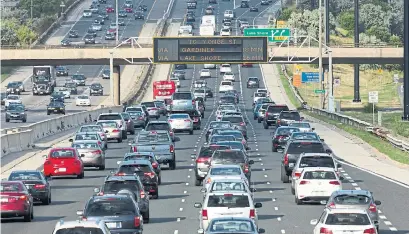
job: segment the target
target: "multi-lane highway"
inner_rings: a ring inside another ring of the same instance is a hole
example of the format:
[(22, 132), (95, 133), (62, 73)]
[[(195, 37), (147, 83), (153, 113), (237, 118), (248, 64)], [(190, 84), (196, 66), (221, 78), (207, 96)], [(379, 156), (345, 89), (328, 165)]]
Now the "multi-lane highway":
[[(255, 90), (245, 88), (245, 81), (250, 76), (262, 79), (261, 88), (271, 82), (276, 82), (278, 78), (268, 74), (263, 74), (258, 64), (251, 68), (242, 68), (236, 64), (232, 68), (236, 77), (235, 88), (241, 95), (241, 108), (244, 115), (248, 117), (248, 129), (250, 152), (251, 159), (256, 162), (252, 168), (252, 177), (253, 185), (257, 190), (254, 195), (256, 202), (263, 202), (263, 207), (258, 210), (259, 224), (268, 234), (286, 233), (299, 234), (312, 232), (311, 220), (319, 217), (323, 209), (323, 205), (296, 205), (288, 185), (280, 182), (280, 165), (281, 153), (271, 153), (271, 130), (264, 130), (262, 125), (252, 119), (252, 95)], [(150, 234), (154, 233), (187, 234), (197, 233), (199, 226), (199, 211), (192, 206), (196, 202), (201, 202), (203, 197), (199, 187), (194, 186), (194, 179), (193, 162), (190, 158), (191, 154), (196, 152), (204, 142), (205, 126), (215, 118), (214, 113), (219, 94), (215, 92), (215, 98), (206, 101), (206, 116), (203, 120), (201, 130), (195, 131), (194, 135), (183, 134), (176, 134), (180, 139), (176, 144), (177, 170), (162, 170), (162, 184), (159, 189), (159, 199), (150, 201), (150, 209), (151, 222), (144, 225), (144, 233)], [(107, 152), (107, 167), (105, 171), (87, 170), (84, 179), (56, 179), (52, 180), (53, 203), (48, 206), (35, 206), (35, 219), (30, 223), (23, 223), (12, 221), (5, 221), (1, 224), (3, 233), (23, 234), (28, 233), (51, 233), (56, 222), (60, 219), (71, 220), (76, 218), (76, 210), (82, 209), (87, 198), (93, 194), (93, 188), (102, 184), (104, 178), (109, 172), (117, 167), (116, 162), (121, 159), (128, 150), (128, 145), (124, 143), (111, 143)], [(344, 189), (366, 189), (372, 191), (377, 200), (383, 201), (380, 207), (381, 213), (380, 233), (409, 233), (409, 211), (408, 188), (396, 184), (389, 180), (363, 171), (354, 167), (343, 165), (343, 174), (346, 179), (343, 185)], [(198, 79), (202, 65), (189, 65), (186, 71), (187, 80), (182, 81), (180, 90), (191, 90), (193, 81)], [(220, 1), (216, 6), (216, 13), (219, 30), (224, 10), (233, 9), (233, 1)], [(212, 71), (212, 77), (207, 80), (209, 87), (217, 92), (221, 79), (218, 69)], [(199, 1), (197, 12), (195, 35), (197, 36), (202, 9), (207, 6), (207, 2)], [(236, 8), (236, 15), (251, 20), (259, 14)], [(185, 7), (185, 1), (176, 0), (175, 10), (172, 18), (182, 18), (180, 9)], [(278, 103), (284, 102), (283, 94), (270, 89), (272, 99)], [(319, 131), (323, 128), (313, 122), (314, 127)], [(250, 2), (256, 4), (255, 0)]]
[[(101, 78), (102, 71), (109, 68), (108, 66), (88, 65), (82, 65), (78, 66), (67, 66), (69, 73), (69, 77), (57, 77), (57, 86), (63, 86), (66, 79), (70, 79), (71, 75), (76, 74), (83, 74), (87, 77), (86, 86), (78, 88), (79, 94), (89, 94), (87, 87), (93, 83), (101, 83), (104, 88), (104, 96), (91, 96), (92, 107), (75, 107), (75, 101), (76, 95), (71, 96), (71, 99), (66, 100), (66, 114), (69, 114), (91, 109), (103, 102), (109, 96), (110, 86), (110, 80)], [(144, 25), (148, 20), (154, 20), (161, 19), (169, 4), (170, 0), (159, 1), (133, 0), (135, 11), (139, 5), (146, 5), (148, 10), (145, 12), (146, 20), (135, 20), (132, 13), (129, 13), (127, 18), (125, 18), (126, 25), (119, 28), (119, 40), (121, 41), (127, 37), (136, 37), (140, 35)], [(46, 106), (49, 102), (50, 96), (33, 96), (31, 91), (32, 89), (32, 82), (28, 78), (24, 85), (27, 91), (21, 94), (22, 101), (28, 110), (27, 113), (27, 122), (22, 124), (19, 120), (6, 123), (4, 118), (1, 119), (1, 123), (2, 129), (27, 125), (52, 118), (57, 117), (53, 115), (46, 116)], [(59, 44), (64, 37), (68, 39), (68, 32), (71, 30), (77, 30), (80, 36), (79, 38), (73, 38), (69, 40), (82, 40), (82, 38), (97, 16), (95, 13), (92, 18), (85, 18), (81, 16), (84, 9), (88, 9), (92, 1), (86, 1), (75, 10), (72, 15), (68, 17), (68, 20), (60, 29), (56, 31), (46, 43), (47, 45)], [(112, 22), (115, 22), (115, 13), (110, 13), (108, 19), (103, 26), (102, 31), (97, 32), (97, 38), (103, 38), (107, 29)], [(115, 5), (115, 0), (108, 0), (106, 4), (100, 4), (100, 10), (104, 11), (106, 5)], [(118, 0), (119, 9), (122, 9), (125, 0)], [(111, 44), (116, 42), (103, 40), (99, 42), (106, 44), (110, 42)], [(122, 76), (123, 79), (133, 79), (130, 77)], [(123, 71), (124, 67), (123, 65), (120, 70)], [(135, 74), (135, 72), (131, 72), (129, 75)]]

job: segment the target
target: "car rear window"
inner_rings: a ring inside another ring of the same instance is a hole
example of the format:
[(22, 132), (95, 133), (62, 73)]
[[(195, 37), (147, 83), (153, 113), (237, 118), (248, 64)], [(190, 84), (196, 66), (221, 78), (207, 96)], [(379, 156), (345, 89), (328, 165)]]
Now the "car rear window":
[(12, 183), (8, 182), (10, 183), (1, 183), (0, 188), (0, 192), (18, 192), (22, 191), (22, 188), (20, 184), (16, 183)]
[(222, 131), (219, 133), (217, 134), (224, 135), (231, 135), (235, 137), (237, 141), (238, 140), (243, 140), (244, 137), (243, 136), (241, 132), (239, 131)]
[(370, 203), (372, 199), (369, 197), (365, 195), (358, 195), (346, 194), (342, 194), (344, 195), (339, 195), (334, 198), (333, 200), (335, 204), (342, 205), (366, 205)]
[(219, 128), (228, 128), (232, 127), (231, 124), (232, 123), (226, 122), (211, 122), (209, 126), (210, 129)]
[(186, 119), (190, 118), (188, 114), (174, 114), (170, 116), (169, 119)]
[(99, 148), (98, 144), (94, 143), (77, 143), (73, 144), (73, 147), (79, 149), (86, 149), (93, 148), (91, 149)]
[(174, 93), (173, 96), (173, 100), (192, 100), (193, 98), (192, 99), (192, 94), (190, 93)]
[(117, 128), (118, 124), (115, 122), (98, 122), (97, 124), (102, 126), (104, 128)]
[(105, 115), (100, 115), (98, 119), (99, 120), (122, 120), (121, 115), (119, 114), (103, 114)]
[(322, 167), (335, 168), (334, 159), (333, 161), (332, 157), (324, 156), (307, 156), (301, 158), (299, 168), (310, 167)]
[(300, 117), (301, 118), (299, 113), (297, 112), (283, 112), (280, 114), (280, 118), (282, 119), (286, 119), (291, 120), (300, 121)]
[(301, 131), (297, 128), (282, 128), (280, 129), (281, 128), (277, 129), (277, 133), (275, 134), (283, 136), (290, 136), (293, 132), (297, 132)]
[(228, 121), (232, 123), (240, 123), (244, 122), (242, 117), (238, 116), (224, 116), (222, 119), (222, 121)]
[(56, 231), (56, 234), (104, 234), (104, 233), (101, 229), (97, 228), (89, 227), (81, 227), (77, 226), (79, 227), (72, 227), (60, 229)]
[(205, 93), (205, 90), (203, 89), (197, 89), (199, 90), (195, 90), (194, 93)]
[(210, 192), (219, 191), (232, 191), (230, 190), (239, 191), (245, 191), (246, 189), (246, 188), (243, 182), (217, 182), (217, 181), (212, 184), (212, 186)]
[(120, 199), (110, 198), (103, 199), (95, 201), (89, 203), (85, 212), (85, 216), (103, 216), (132, 215), (136, 214), (135, 206), (134, 205), (131, 199), (125, 199), (121, 197)]
[(257, 233), (256, 228), (251, 221), (247, 220), (236, 220), (238, 219), (232, 220), (222, 220), (224, 219), (219, 220), (215, 219), (217, 220), (212, 220), (212, 221), (209, 225), (209, 231), (217, 233)]
[(151, 172), (151, 167), (150, 169), (149, 165), (143, 164), (129, 164), (125, 165), (121, 165), (118, 172), (121, 173), (129, 174), (133, 174), (135, 173), (140, 174), (137, 172)]
[(144, 102), (140, 104), (150, 108), (151, 107), (156, 107), (154, 102)]
[(55, 150), (57, 151), (53, 151), (50, 156), (53, 158), (62, 158), (71, 157), (75, 157), (75, 153), (74, 150)]
[(126, 112), (131, 112), (135, 111), (136, 112), (142, 112), (143, 111), (142, 107), (128, 107), (127, 109), (126, 107)]
[(41, 176), (39, 172), (12, 172), (9, 177), (8, 180), (41, 180)]
[(250, 205), (249, 199), (248, 196), (242, 195), (225, 194), (223, 195), (213, 195), (209, 196), (208, 200), (207, 207), (221, 207), (236, 208), (240, 208), (249, 207)]
[(220, 102), (223, 103), (234, 103), (235, 101), (235, 97), (233, 96), (224, 96), (220, 98)]
[(336, 178), (336, 176), (334, 172), (330, 171), (308, 171), (304, 173), (303, 179), (312, 180), (335, 180)]
[(101, 126), (96, 125), (94, 126), (85, 126), (81, 127), (79, 132), (102, 132), (103, 130)]
[(221, 85), (232, 85), (232, 82), (227, 81), (223, 81), (222, 83), (221, 81)]
[(325, 153), (325, 150), (322, 144), (321, 143), (303, 142), (292, 142), (288, 147), (287, 153), (290, 154), (312, 153)]
[(303, 133), (299, 132), (297, 133), (293, 133), (292, 139), (293, 137), (293, 139), (304, 140), (318, 140), (319, 138), (317, 134), (315, 133)]
[(302, 123), (291, 123), (290, 127), (291, 126), (301, 128), (310, 128), (310, 124), (309, 123), (305, 123), (301, 122)]
[(239, 163), (244, 163), (245, 161), (245, 157), (243, 152), (241, 151), (216, 151), (213, 156), (213, 160), (216, 161), (225, 161)]
[(152, 161), (152, 156), (150, 155), (144, 155), (139, 154), (135, 155), (126, 155), (124, 159), (124, 161), (128, 161), (132, 160), (143, 159), (147, 160)]
[(97, 134), (79, 134), (75, 136), (75, 140), (98, 140), (98, 138)]
[(169, 131), (170, 129), (170, 127), (168, 123), (151, 123), (147, 125), (145, 129), (146, 131), (157, 130), (165, 130)]
[(229, 146), (230, 146), (232, 150), (233, 149), (245, 150), (245, 148), (242, 142), (238, 141), (219, 141), (217, 144)]
[(139, 183), (135, 180), (127, 180), (123, 181), (106, 181), (103, 188), (104, 193), (116, 193), (120, 191), (121, 190), (126, 190), (135, 191), (139, 190), (139, 186), (138, 188)]
[(230, 135), (220, 135), (216, 136), (212, 136), (210, 140), (210, 144), (211, 143), (213, 144), (218, 142), (221, 141), (234, 141), (237, 139), (234, 136)]
[(220, 168), (211, 168), (210, 175), (227, 175), (241, 175), (241, 171), (240, 168), (234, 167), (224, 167)]
[(325, 224), (330, 225), (354, 225), (352, 226), (359, 225), (359, 226), (366, 225), (371, 225), (371, 223), (367, 215), (366, 214), (356, 213), (337, 213), (333, 214), (328, 214), (327, 218), (326, 219)]
[(130, 115), (127, 113), (121, 113), (121, 114), (125, 121), (128, 121), (130, 119)]
[(138, 136), (137, 143), (142, 143), (159, 142), (169, 142), (170, 140), (168, 134), (142, 134)]
[(290, 109), (286, 106), (274, 106), (272, 105), (267, 108), (267, 112), (272, 113), (280, 113), (282, 111), (287, 111)]
[(221, 150), (230, 149), (230, 147), (229, 146), (217, 145), (212, 145), (214, 146), (203, 147), (201, 148), (199, 153), (199, 157), (212, 157), (213, 154), (215, 150)]

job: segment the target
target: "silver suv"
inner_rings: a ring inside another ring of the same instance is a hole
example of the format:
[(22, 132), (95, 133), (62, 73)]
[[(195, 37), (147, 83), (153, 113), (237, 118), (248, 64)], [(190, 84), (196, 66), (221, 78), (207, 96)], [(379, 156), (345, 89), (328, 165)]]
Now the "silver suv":
[(194, 95), (190, 92), (177, 92), (173, 94), (171, 100), (172, 98), (171, 108), (171, 112), (190, 112), (195, 110), (195, 102)]
[(102, 113), (104, 114), (100, 114), (97, 120), (98, 121), (103, 121), (108, 120), (117, 122), (119, 128), (121, 129), (122, 133), (122, 139), (127, 139), (127, 133), (128, 131), (126, 122), (121, 114), (122, 113)]

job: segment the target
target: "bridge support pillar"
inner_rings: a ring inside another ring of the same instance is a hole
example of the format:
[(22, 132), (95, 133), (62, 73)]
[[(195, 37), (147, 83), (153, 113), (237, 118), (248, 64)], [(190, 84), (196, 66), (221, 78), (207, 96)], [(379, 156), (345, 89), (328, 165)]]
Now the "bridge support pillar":
[[(355, 19), (354, 24), (355, 22), (354, 41), (355, 47), (359, 47), (359, 4), (359, 0), (354, 0), (354, 13)], [(359, 64), (354, 64), (354, 97), (353, 102), (361, 102), (360, 93), (359, 74), (360, 70), (359, 69)]]
[(404, 106), (402, 120), (407, 121), (409, 121), (409, 1), (405, 0), (404, 3), (404, 56), (404, 80), (403, 85), (404, 93), (403, 91), (404, 99)]
[(119, 65), (115, 65), (114, 67), (113, 65), (113, 95), (114, 105), (121, 105), (120, 100), (120, 67)]

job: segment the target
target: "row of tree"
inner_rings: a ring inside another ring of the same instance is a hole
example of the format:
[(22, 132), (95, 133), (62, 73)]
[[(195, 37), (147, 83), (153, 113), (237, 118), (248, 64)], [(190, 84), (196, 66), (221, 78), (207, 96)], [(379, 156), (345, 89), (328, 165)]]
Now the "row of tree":
[[(18, 45), (28, 45), (35, 41), (53, 22), (55, 22), (61, 13), (61, 9), (60, 4), (65, 1), (57, 0), (21, 0), (15, 10), (5, 11), (1, 13), (1, 44), (13, 46)], [(66, 0), (64, 5), (68, 6), (72, 4), (75, 0)]]

